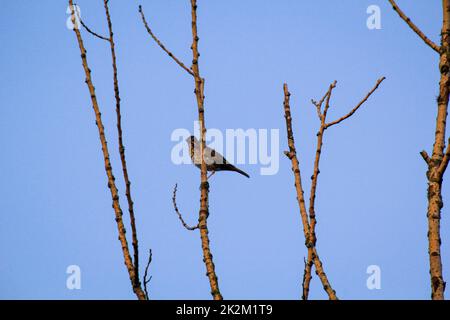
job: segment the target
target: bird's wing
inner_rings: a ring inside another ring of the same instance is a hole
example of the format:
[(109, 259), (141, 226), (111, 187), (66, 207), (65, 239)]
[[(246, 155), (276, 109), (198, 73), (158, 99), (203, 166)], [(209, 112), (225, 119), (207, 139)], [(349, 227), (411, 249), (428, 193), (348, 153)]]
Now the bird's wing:
[(223, 164), (227, 163), (226, 159), (218, 152), (212, 148), (206, 147), (205, 152), (205, 160), (207, 164)]

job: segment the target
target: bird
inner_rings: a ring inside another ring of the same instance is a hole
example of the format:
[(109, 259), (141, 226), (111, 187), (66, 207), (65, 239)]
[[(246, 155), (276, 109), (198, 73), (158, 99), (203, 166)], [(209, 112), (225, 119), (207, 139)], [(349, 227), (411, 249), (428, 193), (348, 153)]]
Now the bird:
[[(250, 176), (245, 172), (239, 169), (230, 163), (218, 152), (213, 149), (206, 146), (204, 152), (204, 160), (206, 164), (207, 171), (212, 172), (208, 178), (215, 174), (216, 171), (233, 171), (250, 178)], [(190, 156), (194, 165), (199, 168), (201, 168), (201, 163), (200, 150), (201, 144), (195, 136), (189, 136), (186, 140), (190, 150)]]

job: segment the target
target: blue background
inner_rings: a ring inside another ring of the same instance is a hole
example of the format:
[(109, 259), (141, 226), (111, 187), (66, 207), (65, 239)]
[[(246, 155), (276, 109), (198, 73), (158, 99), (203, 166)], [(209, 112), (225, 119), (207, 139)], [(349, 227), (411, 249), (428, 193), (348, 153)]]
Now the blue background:
[[(310, 99), (319, 99), (333, 80), (338, 80), (329, 117), (330, 121), (348, 112), (383, 75), (388, 79), (355, 116), (326, 132), (317, 199), (318, 249), (333, 287), (341, 299), (426, 299), (430, 297), (427, 246), (425, 164), (418, 152), (432, 147), (439, 76), (437, 54), (422, 42), (393, 11), (386, 0), (311, 1), (199, 0), (200, 68), (206, 80), (206, 123), (208, 128), (280, 128), (280, 171), (274, 176), (259, 176), (259, 165), (241, 165), (251, 176), (249, 180), (236, 174), (217, 173), (211, 181), (209, 224), (212, 250), (223, 296), (229, 299), (299, 299), (305, 250), (289, 159), (281, 155), (286, 146), (282, 84), (289, 82), (295, 131), (305, 190), (309, 190), (318, 121)], [(74, 33), (66, 28), (67, 1), (2, 1), (0, 15), (0, 212), (0, 299), (134, 299), (120, 248), (94, 117)], [(138, 4), (143, 4), (149, 24), (168, 47), (189, 66), (191, 58), (190, 4), (188, 0), (109, 1), (116, 39), (125, 141), (137, 217), (142, 266), (146, 260), (148, 247), (153, 249), (151, 296), (155, 299), (210, 299), (209, 284), (205, 274), (198, 233), (184, 230), (173, 211), (171, 199), (173, 184), (179, 183), (178, 205), (191, 225), (198, 215), (199, 171), (190, 165), (175, 166), (170, 159), (172, 131), (177, 128), (192, 129), (197, 114), (192, 79), (166, 56), (147, 35), (137, 11)], [(110, 50), (108, 44), (83, 33), (110, 145), (114, 170), (122, 195), (124, 190), (118, 157)], [(439, 43), (441, 12), (440, 1), (402, 1), (398, 4), (430, 38)], [(79, 0), (83, 20), (99, 33), (107, 34), (102, 1)], [(80, 265), (82, 273), (82, 290), (66, 289), (67, 265)], [(375, 264), (381, 267), (381, 290), (366, 289), (366, 267)], [(381, 6), (382, 30), (368, 30), (366, 8), (373, 4)], [(442, 245), (444, 267), (449, 265), (448, 206), (443, 208)], [(327, 298), (315, 274), (310, 298)], [(450, 201), (449, 183), (444, 183), (444, 201)]]

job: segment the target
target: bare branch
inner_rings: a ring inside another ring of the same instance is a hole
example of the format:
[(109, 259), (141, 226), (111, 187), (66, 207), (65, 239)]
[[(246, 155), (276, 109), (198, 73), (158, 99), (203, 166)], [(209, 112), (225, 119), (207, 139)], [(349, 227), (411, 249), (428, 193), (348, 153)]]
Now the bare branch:
[[(209, 185), (207, 175), (207, 166), (203, 156), (201, 157), (200, 174), (200, 198), (199, 221), (199, 228), (202, 246), (203, 258), (206, 270), (206, 274), (210, 283), (211, 293), (214, 300), (224, 300), (219, 288), (219, 284), (211, 251), (208, 227), (207, 221), (209, 216)], [(192, 42), (191, 46), (192, 54), (192, 64), (191, 69), (193, 73), (195, 85), (194, 93), (196, 97), (198, 114), (198, 118), (200, 133), (200, 154), (203, 155), (206, 146), (205, 139), (207, 130), (205, 122), (204, 93), (204, 88), (205, 80), (201, 77), (199, 65), (199, 59), (200, 55), (198, 46), (199, 40), (197, 22), (197, 0), (190, 0), (191, 4), (191, 24)]]
[(313, 259), (312, 248), (308, 248), (308, 255), (307, 259), (304, 259), (304, 272), (302, 285), (303, 291), (302, 296), (302, 300), (308, 300), (309, 294), (310, 284), (312, 277), (312, 273)]
[(333, 290), (327, 276), (324, 271), (322, 263), (318, 255), (316, 247), (312, 247), (314, 248), (311, 248), (313, 257), (312, 258), (316, 270), (316, 274), (319, 278), (320, 279), (323, 286), (323, 288), (327, 293), (329, 297), (330, 300), (338, 300), (335, 290)]
[(320, 118), (321, 120), (321, 125), (325, 125), (325, 121), (328, 110), (330, 106), (330, 101), (333, 89), (336, 87), (337, 82), (336, 80), (331, 84), (330, 85), (326, 95), (326, 100), (324, 110)]
[(80, 17), (79, 20), (84, 29), (89, 33), (94, 36), (102, 40), (109, 42), (112, 41), (109, 38), (102, 36), (99, 34), (91, 30), (84, 22)]
[(183, 62), (173, 55), (173, 53), (168, 50), (164, 45), (155, 35), (152, 31), (147, 22), (141, 5), (139, 7), (139, 11), (141, 15), (142, 19), (143, 22), (146, 29), (149, 34), (160, 47), (163, 51), (164, 51), (182, 68), (192, 76), (194, 76), (194, 74), (192, 70), (187, 67), (186, 66)]
[(183, 226), (188, 230), (193, 231), (199, 228), (199, 224), (193, 227), (191, 227), (185, 223), (185, 222), (180, 212), (176, 203), (177, 184), (175, 184), (175, 187), (174, 187), (172, 200), (175, 211), (177, 214)]
[(420, 152), (420, 154), (424, 160), (427, 164), (428, 165), (432, 164), (431, 163), (431, 160), (428, 154), (425, 150), (424, 150)]
[[(305, 203), (304, 192), (302, 187), (300, 170), (296, 152), (294, 137), (292, 127), (292, 119), (290, 109), (290, 95), (287, 84), (284, 84), (283, 88), (284, 92), (284, 107), (289, 151), (285, 152), (286, 156), (292, 161), (292, 170), (294, 174), (297, 196), (305, 239), (305, 244), (308, 249), (308, 261), (305, 267), (303, 282), (303, 298), (307, 299), (309, 291), (309, 285), (311, 278), (312, 262), (315, 266), (319, 277), (326, 292), (331, 300), (336, 300), (338, 299), (334, 290), (333, 290), (323, 269), (321, 261), (319, 259), (315, 246), (315, 238), (311, 216), (314, 220), (314, 215), (309, 215), (309, 223)], [(330, 87), (326, 95), (327, 103), (326, 109), (328, 109), (331, 93), (337, 82), (334, 82)], [(325, 116), (319, 112), (319, 117), (321, 120), (321, 127), (324, 131), (326, 110), (324, 110)], [(314, 172), (317, 177), (318, 174), (318, 170)], [(318, 161), (316, 167), (318, 169)]]
[(149, 256), (147, 264), (145, 269), (143, 281), (144, 285), (144, 289), (145, 295), (147, 300), (149, 300), (148, 288), (147, 287), (148, 283), (151, 281), (152, 277), (153, 276), (148, 277), (148, 270), (150, 265), (152, 261), (152, 249), (149, 249)]
[(327, 123), (325, 127), (328, 128), (341, 122), (352, 116), (368, 99), (377, 89), (382, 82), (387, 78), (383, 77), (376, 81), (377, 82), (370, 92), (346, 115), (332, 122), (328, 123)]
[(128, 173), (127, 162), (126, 164), (125, 147), (123, 141), (123, 137), (121, 115), (121, 100), (119, 90), (118, 76), (114, 36), (111, 18), (108, 5), (108, 0), (104, 0), (104, 5), (107, 21), (109, 33), (109, 41), (111, 50), (113, 73), (114, 90), (116, 103), (116, 116), (118, 136), (118, 145), (126, 191), (125, 191), (127, 199), (130, 222), (132, 233), (132, 240), (135, 274), (135, 285), (140, 287), (139, 270), (139, 253), (137, 233), (134, 210), (134, 204), (131, 193), (131, 184)]
[[(114, 176), (107, 143), (105, 131), (97, 98), (91, 75), (91, 71), (88, 64), (87, 58), (87, 54), (81, 34), (78, 28), (73, 28), (74, 33), (75, 33), (80, 51), (82, 63), (86, 78), (86, 82), (90, 95), (95, 117), (102, 149), (103, 158), (107, 177), (112, 200), (112, 204), (115, 214), (115, 218), (117, 225), (119, 237), (119, 240), (121, 244), (124, 261), (127, 268), (134, 292), (139, 299), (144, 300), (145, 298), (145, 294), (141, 287), (136, 285), (135, 276), (135, 270), (128, 246), (125, 227), (122, 216), (123, 215), (119, 200), (119, 195)], [(76, 21), (74, 9), (73, 0), (69, 0), (69, 4), (71, 11), (72, 22), (75, 26)]]
[(329, 103), (331, 96), (332, 91), (336, 86), (337, 81), (334, 81), (330, 86), (329, 88), (323, 97), (317, 102), (313, 99), (311, 99), (312, 104), (314, 104), (317, 110), (317, 114), (319, 119), (322, 120), (322, 106), (325, 101), (325, 99), (327, 100), (326, 105), (327, 106), (326, 109), (330, 108), (329, 107)]
[(413, 23), (410, 18), (406, 16), (404, 12), (400, 9), (394, 0), (388, 0), (392, 6), (393, 8), (398, 14), (408, 25), (424, 42), (434, 50), (439, 53), (440, 53), (441, 48), (435, 43), (431, 40)]
[(304, 192), (302, 185), (301, 173), (300, 172), (299, 162), (297, 158), (294, 136), (292, 126), (292, 119), (290, 107), (290, 97), (291, 95), (288, 89), (288, 85), (284, 84), (283, 88), (284, 92), (284, 108), (286, 124), (287, 136), (288, 144), (289, 148), (289, 152), (285, 151), (286, 156), (291, 160), (292, 166), (292, 170), (294, 174), (295, 182), (295, 186), (297, 194), (297, 199), (300, 211), (300, 214), (303, 227), (303, 231), (305, 236), (305, 241), (309, 241), (310, 233), (308, 217), (305, 203)]

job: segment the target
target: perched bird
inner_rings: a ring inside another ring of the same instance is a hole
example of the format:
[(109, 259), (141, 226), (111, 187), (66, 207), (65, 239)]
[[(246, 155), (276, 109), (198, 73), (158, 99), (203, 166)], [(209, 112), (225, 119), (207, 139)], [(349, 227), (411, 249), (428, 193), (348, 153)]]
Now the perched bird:
[[(213, 175), (217, 171), (234, 171), (239, 173), (249, 178), (250, 176), (246, 173), (228, 162), (222, 155), (211, 148), (205, 146), (204, 155), (204, 160), (208, 171), (212, 172), (209, 177)], [(200, 143), (195, 136), (189, 136), (186, 140), (189, 146), (190, 152), (190, 156), (192, 160), (196, 167), (201, 168)]]

